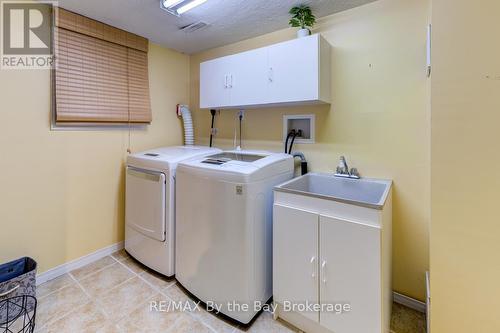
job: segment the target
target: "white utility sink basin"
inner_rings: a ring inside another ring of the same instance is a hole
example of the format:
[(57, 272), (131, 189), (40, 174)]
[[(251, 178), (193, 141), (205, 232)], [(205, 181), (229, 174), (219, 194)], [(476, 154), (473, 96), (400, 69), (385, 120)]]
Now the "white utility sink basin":
[(388, 180), (370, 179), (365, 178), (359, 179), (355, 179), (336, 177), (332, 174), (310, 173), (297, 178), (275, 187), (276, 191), (293, 193), (330, 200), (378, 209), (382, 209), (389, 193), (392, 181)]

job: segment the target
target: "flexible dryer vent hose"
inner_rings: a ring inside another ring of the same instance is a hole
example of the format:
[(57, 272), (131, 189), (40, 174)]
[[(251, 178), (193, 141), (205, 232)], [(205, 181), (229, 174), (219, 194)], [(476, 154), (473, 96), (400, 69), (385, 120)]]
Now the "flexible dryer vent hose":
[(182, 117), (183, 121), (184, 129), (184, 145), (189, 146), (195, 145), (194, 144), (194, 132), (193, 123), (190, 110), (189, 109), (187, 105), (178, 105), (177, 110), (177, 114)]

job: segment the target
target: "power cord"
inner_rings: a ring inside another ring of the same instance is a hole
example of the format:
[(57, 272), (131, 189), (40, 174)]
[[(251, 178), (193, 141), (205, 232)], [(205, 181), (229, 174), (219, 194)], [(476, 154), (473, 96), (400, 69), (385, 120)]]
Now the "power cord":
[(214, 124), (216, 112), (215, 108), (210, 110), (211, 116), (211, 125), (210, 138), (210, 142), (209, 146), (212, 147), (213, 141), (213, 137), (215, 133)]
[(240, 111), (239, 116), (239, 145), (241, 148), (242, 144), (242, 126), (243, 112)]
[[(233, 144), (235, 148), (235, 149), (240, 150), (242, 145), (242, 122), (244, 115), (244, 110), (239, 110), (238, 114), (236, 115), (234, 127), (234, 137)], [(235, 123), (239, 121), (239, 144), (240, 145), (236, 146), (237, 136), (237, 123)]]

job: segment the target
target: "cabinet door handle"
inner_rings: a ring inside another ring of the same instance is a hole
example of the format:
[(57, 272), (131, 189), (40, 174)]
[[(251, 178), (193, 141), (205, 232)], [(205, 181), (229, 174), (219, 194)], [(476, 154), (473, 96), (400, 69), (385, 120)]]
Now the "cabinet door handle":
[(312, 271), (311, 276), (312, 278), (316, 278), (317, 268), (316, 264), (315, 266), (316, 258), (317, 257), (313, 256), (310, 261), (312, 267)]
[(229, 88), (232, 88), (233, 86), (233, 76), (231, 73), (229, 76), (230, 80), (229, 81)]
[(224, 87), (227, 88), (228, 88), (228, 75), (226, 74), (224, 78)]
[(269, 69), (268, 76), (269, 82), (273, 82), (273, 75), (274, 77), (273, 69), (271, 66)]
[(326, 271), (325, 273), (326, 267), (326, 262), (327, 264), (326, 260), (323, 260), (323, 261), (321, 265), (321, 279), (322, 283), (326, 284), (327, 281), (326, 276)]

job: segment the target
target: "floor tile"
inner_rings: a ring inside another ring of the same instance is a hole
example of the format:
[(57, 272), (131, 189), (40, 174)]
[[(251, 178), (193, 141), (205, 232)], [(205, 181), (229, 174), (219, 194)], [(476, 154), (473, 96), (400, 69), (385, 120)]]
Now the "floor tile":
[[(234, 331), (237, 325), (226, 320), (221, 316), (217, 315), (207, 312), (201, 304), (198, 309), (192, 313), (192, 314), (207, 325), (217, 332), (224, 333), (229, 333)], [(178, 283), (177, 283), (165, 289), (163, 292), (166, 295), (171, 299), (177, 302), (189, 302), (192, 309), (196, 309), (195, 308), (194, 304), (199, 302), (196, 300), (192, 299)]]
[(195, 316), (218, 333), (229, 333), (234, 332), (238, 325), (236, 322), (232, 322), (223, 317), (207, 311), (200, 304), (200, 310), (195, 312)]
[[(116, 324), (111, 322), (107, 322), (105, 325), (99, 328), (95, 331), (95, 333), (121, 333), (125, 332)], [(94, 333), (94, 332), (90, 332), (93, 333)]]
[(104, 268), (116, 263), (116, 262), (112, 257), (108, 256), (105, 257), (90, 264), (77, 269), (70, 272), (77, 280), (80, 280), (93, 273)]
[(184, 313), (180, 313), (178, 319), (173, 327), (166, 332), (179, 333), (214, 333), (211, 329), (205, 325), (200, 321), (189, 315)]
[(39, 299), (37, 308), (36, 321), (37, 327), (42, 328), (45, 324), (49, 323), (66, 315), (76, 308), (89, 302), (90, 300), (82, 290), (75, 284), (63, 288)]
[(164, 289), (172, 285), (176, 282), (174, 278), (168, 278), (158, 273), (148, 269), (139, 275), (149, 283), (159, 289)]
[(129, 258), (133, 258), (124, 250), (126, 249), (122, 249), (112, 254), (112, 257), (116, 258), (115, 259), (120, 261)]
[(36, 294), (38, 299), (39, 299), (55, 291), (62, 289), (62, 288), (75, 283), (73, 279), (67, 274), (63, 275), (42, 284), (36, 288)]
[(123, 333), (124, 331), (118, 325), (111, 322), (109, 322), (104, 325), (104, 326), (99, 328), (96, 332), (97, 333)]
[(172, 285), (163, 290), (163, 293), (169, 297), (171, 299), (177, 302), (188, 302), (193, 303), (196, 301), (192, 299), (191, 298), (187, 292), (185, 292), (183, 288), (177, 283), (176, 283)]
[(47, 333), (46, 326), (41, 327), (37, 324), (36, 323), (34, 333)]
[(165, 332), (175, 326), (176, 321), (181, 318), (181, 313), (168, 306), (172, 301), (165, 296), (160, 294), (157, 294), (144, 302), (136, 309), (119, 322), (118, 325), (125, 332)]
[(251, 326), (241, 326), (236, 332), (261, 333), (269, 332), (278, 333), (284, 333), (297, 332), (297, 330), (280, 320), (274, 320), (272, 314), (269, 312), (261, 312), (255, 320)]
[(426, 321), (425, 314), (417, 311), (396, 303), (393, 303), (392, 312), (391, 329), (396, 333), (425, 333), (426, 329)]
[(107, 315), (109, 319), (117, 321), (126, 316), (143, 304), (155, 293), (154, 289), (149, 285), (138, 277), (135, 277), (119, 285), (98, 297), (98, 301)]
[(177, 283), (165, 289), (163, 292), (166, 295), (171, 299), (177, 302), (188, 302), (192, 309), (198, 309), (192, 313), (194, 316), (203, 322), (217, 332), (224, 333), (229, 333), (234, 331), (236, 327), (236, 324), (226, 321), (224, 317), (218, 315), (212, 314), (206, 311), (204, 306), (200, 304), (201, 305), (197, 308), (193, 305), (199, 301), (191, 298), (189, 294)]
[(48, 333), (73, 332), (95, 332), (99, 329), (107, 324), (107, 319), (104, 314), (94, 302), (88, 302), (88, 303), (76, 309), (72, 312), (48, 325), (46, 331)]
[(145, 271), (146, 270), (146, 266), (143, 265), (134, 259), (132, 258), (129, 258), (125, 259), (120, 261), (120, 262), (134, 272), (134, 273), (139, 274)]
[(97, 296), (102, 295), (107, 292), (114, 287), (118, 285), (135, 276), (134, 274), (124, 267), (119, 263), (115, 263), (115, 264), (94, 273), (81, 280), (80, 283), (86, 292), (93, 296)]

